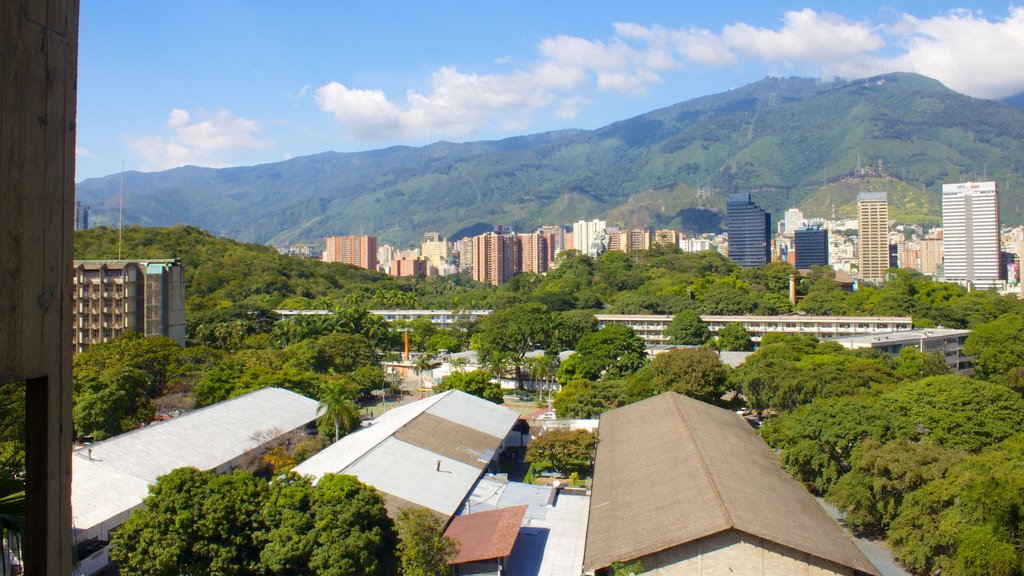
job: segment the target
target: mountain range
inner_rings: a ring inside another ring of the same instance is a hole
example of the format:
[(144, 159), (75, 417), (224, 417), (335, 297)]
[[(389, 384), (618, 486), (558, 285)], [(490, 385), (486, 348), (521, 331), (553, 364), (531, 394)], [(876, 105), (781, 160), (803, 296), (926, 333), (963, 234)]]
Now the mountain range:
[[(264, 165), (215, 169), (190, 166), (152, 173), (126, 172), (124, 223), (148, 226), (191, 224), (244, 241), (279, 244), (320, 241), (330, 234), (370, 234), (399, 245), (417, 243), (425, 231), (437, 230), (453, 239), (490, 230), (499, 224), (525, 231), (543, 224), (564, 224), (597, 217), (622, 226), (674, 227), (692, 233), (722, 230), (725, 201), (730, 192), (750, 192), (757, 203), (778, 217), (786, 208), (801, 207), (807, 216), (852, 216), (858, 191), (890, 191), (891, 214), (902, 223), (939, 224), (941, 183), (993, 179), (999, 182), (1003, 224), (1021, 224), (1024, 195), (1024, 98), (999, 102), (973, 98), (950, 90), (935, 80), (915, 74), (896, 73), (853, 81), (825, 81), (803, 78), (767, 78), (740, 88), (683, 102), (594, 130), (564, 130), (489, 141), (462, 143), (439, 142), (418, 148), (401, 146), (358, 153), (327, 152)], [(93, 224), (117, 224), (120, 174), (78, 182), (77, 198), (90, 206)]]

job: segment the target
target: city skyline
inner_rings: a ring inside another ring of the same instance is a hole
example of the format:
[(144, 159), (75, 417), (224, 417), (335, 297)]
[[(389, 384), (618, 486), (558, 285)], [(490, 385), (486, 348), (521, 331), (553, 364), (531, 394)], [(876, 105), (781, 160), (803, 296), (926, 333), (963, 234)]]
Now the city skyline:
[(989, 2), (932, 4), (921, 2), (849, 6), (831, 3), (811, 9), (798, 4), (780, 8), (740, 2), (677, 11), (663, 2), (627, 7), (607, 3), (586, 7), (521, 4), (513, 8), (375, 5), (353, 9), (325, 4), (292, 11), (239, 3), (153, 5), (112, 2), (83, 5), (81, 27), (77, 180), (116, 173), (124, 160), (126, 169), (149, 171), (190, 164), (205, 166), (251, 165), (329, 150), (358, 151), (398, 144), (421, 145), (439, 140), (470, 141), (567, 128), (590, 129), (698, 96), (724, 91), (767, 76), (860, 77), (895, 71), (922, 72), (974, 97), (1000, 98), (1024, 91), (1024, 9)]

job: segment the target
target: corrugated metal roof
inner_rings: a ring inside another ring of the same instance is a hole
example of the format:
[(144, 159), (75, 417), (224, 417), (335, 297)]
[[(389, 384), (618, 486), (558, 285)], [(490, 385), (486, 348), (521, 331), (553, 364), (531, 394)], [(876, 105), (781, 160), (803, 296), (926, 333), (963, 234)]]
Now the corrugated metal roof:
[(147, 492), (138, 488), (155, 482), (158, 477), (178, 467), (191, 466), (202, 469), (214, 469), (242, 455), (275, 437), (316, 420), (318, 402), (286, 390), (274, 388), (264, 388), (178, 417), (116, 436), (108, 440), (76, 449), (72, 458), (72, 504), (74, 525), (81, 530), (90, 528), (139, 504)]
[(339, 440), (293, 469), (297, 473), (318, 478), (328, 473), (352, 474), (388, 495), (425, 507), (450, 517), (457, 511), (518, 417), (516, 412), (460, 391), (451, 390), (441, 394), (391, 410), (375, 420), (372, 424)]
[(732, 528), (872, 575), (878, 572), (832, 519), (828, 517), (807, 491), (779, 467), (776, 455), (737, 414), (670, 392), (607, 413), (602, 416), (588, 528), (584, 566), (589, 571), (608, 566), (617, 561), (629, 561)]

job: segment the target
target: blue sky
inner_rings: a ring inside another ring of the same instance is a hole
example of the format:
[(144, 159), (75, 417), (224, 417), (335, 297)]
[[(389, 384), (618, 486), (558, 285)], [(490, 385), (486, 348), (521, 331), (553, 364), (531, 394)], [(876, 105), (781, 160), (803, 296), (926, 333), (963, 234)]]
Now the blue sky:
[(723, 0), (691, 6), (689, 2), (561, 2), (521, 0), (515, 2), (315, 1), (82, 0), (80, 24), (77, 181), (127, 170), (155, 171), (189, 164), (216, 167), (265, 163), (325, 151), (360, 151), (400, 144), (417, 146), (440, 140), (463, 142), (567, 128), (595, 128), (681, 101), (738, 87), (766, 76), (856, 78), (892, 71), (912, 71), (935, 77), (954, 89), (977, 97), (998, 98), (1024, 92), (1024, 8), (1001, 2), (919, 2), (877, 3), (819, 2), (789, 5)]

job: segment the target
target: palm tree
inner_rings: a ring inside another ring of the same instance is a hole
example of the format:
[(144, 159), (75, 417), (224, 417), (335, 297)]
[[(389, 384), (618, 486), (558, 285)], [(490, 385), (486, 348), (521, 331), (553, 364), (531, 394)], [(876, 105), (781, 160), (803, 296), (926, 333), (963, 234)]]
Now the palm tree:
[(359, 408), (351, 398), (351, 387), (346, 379), (340, 378), (328, 381), (322, 387), (320, 400), (317, 411), (318, 415), (322, 412), (322, 418), (329, 422), (333, 423), (335, 430), (334, 441), (340, 440), (342, 427), (347, 433), (355, 428), (359, 421)]
[(420, 379), (420, 395), (422, 399), (424, 385), (422, 373), (425, 371), (431, 370), (432, 366), (431, 360), (429, 356), (422, 355), (417, 357), (413, 365)]

